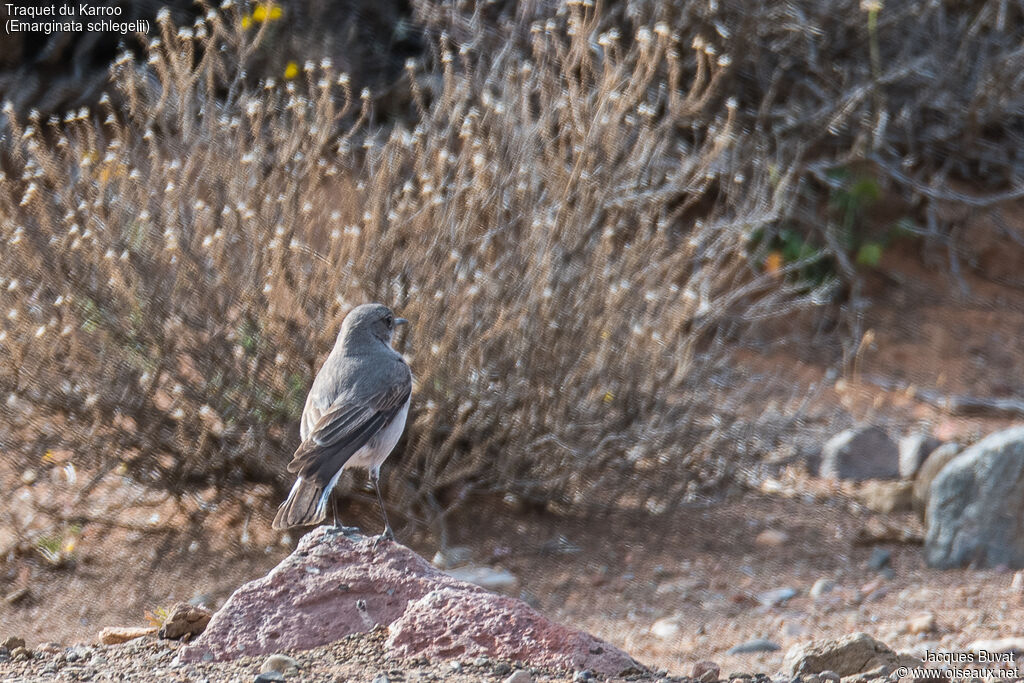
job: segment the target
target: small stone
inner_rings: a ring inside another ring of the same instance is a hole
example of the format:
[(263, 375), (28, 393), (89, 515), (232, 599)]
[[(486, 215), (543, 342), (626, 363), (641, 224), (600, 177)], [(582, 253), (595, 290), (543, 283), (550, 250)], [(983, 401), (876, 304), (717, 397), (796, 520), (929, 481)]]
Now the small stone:
[(66, 661), (71, 662), (84, 661), (90, 659), (93, 653), (93, 648), (80, 645), (68, 648), (65, 653), (65, 657)]
[(30, 588), (26, 586), (18, 588), (11, 591), (4, 596), (4, 601), (5, 603), (14, 605), (22, 602), (29, 598), (31, 594)]
[(511, 666), (504, 662), (500, 662), (493, 668), (493, 673), (498, 676), (503, 676), (507, 674), (511, 671)]
[(298, 673), (299, 669), (299, 662), (291, 657), (281, 654), (272, 654), (265, 659), (261, 668), (260, 673), (278, 672), (286, 676), (290, 676)]
[(517, 587), (519, 582), (518, 577), (506, 570), (487, 567), (466, 566), (446, 571), (449, 575), (459, 580), (474, 584), (491, 591), (509, 591)]
[(464, 546), (453, 546), (445, 549), (438, 550), (432, 560), (432, 564), (437, 567), (445, 570), (467, 564), (472, 560), (473, 554), (472, 549)]
[(588, 681), (594, 680), (594, 675), (588, 670), (575, 671), (572, 679), (573, 683), (584, 683)]
[(105, 627), (101, 631), (98, 638), (101, 643), (105, 645), (112, 645), (125, 643), (155, 633), (157, 629), (154, 627)]
[(914, 635), (925, 633), (933, 633), (936, 629), (936, 618), (934, 614), (926, 613), (908, 620), (906, 627), (907, 632)]
[(13, 661), (24, 661), (28, 660), (32, 658), (32, 654), (27, 648), (23, 647), (18, 647), (11, 650), (11, 657)]
[(841, 678), (837, 672), (829, 670), (819, 672), (819, 678), (824, 681), (830, 681), (830, 683), (840, 683)]
[(8, 651), (12, 651), (17, 648), (21, 648), (26, 646), (26, 641), (22, 638), (14, 636), (11, 636), (0, 642), (0, 647), (6, 648)]
[(512, 673), (503, 683), (533, 683), (533, 677), (527, 670), (519, 669)]
[(695, 680), (705, 683), (710, 683), (719, 679), (720, 672), (720, 668), (717, 663), (710, 661), (702, 661), (694, 664), (691, 671), (690, 677)]
[(212, 614), (208, 609), (185, 602), (179, 602), (173, 607), (171, 613), (158, 632), (158, 637), (162, 639), (181, 639), (187, 636), (191, 638), (202, 633), (210, 621)]
[(22, 472), (21, 479), (22, 483), (26, 485), (31, 485), (35, 483), (38, 477), (36, 471), (32, 469), (28, 469)]
[(784, 658), (783, 669), (795, 676), (817, 673), (824, 679), (826, 672), (834, 672), (840, 676), (851, 676), (883, 666), (896, 664), (899, 658), (894, 651), (883, 643), (862, 632), (835, 638), (822, 639), (796, 645), (790, 648)]
[(650, 629), (651, 634), (662, 639), (670, 639), (675, 637), (681, 632), (681, 625), (676, 617), (665, 617), (655, 621), (652, 625)]
[(755, 544), (768, 547), (777, 547), (786, 544), (789, 540), (789, 535), (784, 531), (773, 529), (766, 529), (756, 536)]
[(474, 665), (478, 667), (482, 667), (486, 666), (490, 664), (490, 658), (485, 655), (481, 655), (474, 660)]
[(1011, 590), (1018, 594), (1024, 594), (1024, 569), (1019, 571), (1015, 572), (1011, 581)]
[(885, 548), (875, 547), (872, 551), (871, 555), (868, 561), (868, 567), (873, 570), (880, 571), (891, 565), (891, 552)]
[(797, 591), (789, 587), (782, 587), (757, 594), (757, 601), (766, 607), (774, 607), (782, 604), (786, 602), (797, 595)]
[[(780, 650), (781, 646), (774, 642), (764, 638), (756, 638), (736, 645), (728, 650), (726, 654), (746, 654), (762, 652), (768, 652)], [(729, 678), (751, 678), (750, 674), (732, 674)]]
[(382, 672), (375, 676), (371, 683), (390, 683), (390, 679), (386, 674)]
[(825, 578), (819, 578), (813, 585), (809, 592), (810, 598), (817, 600), (829, 593), (834, 589), (835, 585), (833, 581)]
[(287, 680), (282, 673), (275, 671), (270, 671), (268, 672), (262, 672), (256, 675), (252, 683), (282, 683)]

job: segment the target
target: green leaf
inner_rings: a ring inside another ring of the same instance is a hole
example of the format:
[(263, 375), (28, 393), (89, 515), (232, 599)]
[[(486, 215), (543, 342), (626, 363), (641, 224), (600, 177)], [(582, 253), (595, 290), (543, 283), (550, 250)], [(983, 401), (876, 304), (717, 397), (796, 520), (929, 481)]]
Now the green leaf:
[(861, 245), (856, 256), (856, 262), (860, 265), (872, 267), (877, 267), (881, 260), (884, 248), (882, 244), (875, 242), (869, 242)]

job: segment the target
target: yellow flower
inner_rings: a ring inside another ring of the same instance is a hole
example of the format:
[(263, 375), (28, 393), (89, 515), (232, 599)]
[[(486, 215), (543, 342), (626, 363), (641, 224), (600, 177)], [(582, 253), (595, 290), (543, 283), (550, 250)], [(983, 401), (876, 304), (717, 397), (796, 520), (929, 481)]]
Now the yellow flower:
[(259, 22), (274, 21), (280, 19), (283, 14), (283, 10), (281, 6), (272, 2), (259, 5), (254, 9), (252, 17), (254, 21)]
[(241, 28), (244, 30), (249, 29), (252, 25), (253, 21), (251, 15), (247, 15), (242, 18), (241, 23)]
[(289, 80), (293, 79), (299, 74), (299, 69), (297, 63), (294, 61), (289, 61), (286, 66), (284, 72), (284, 79)]

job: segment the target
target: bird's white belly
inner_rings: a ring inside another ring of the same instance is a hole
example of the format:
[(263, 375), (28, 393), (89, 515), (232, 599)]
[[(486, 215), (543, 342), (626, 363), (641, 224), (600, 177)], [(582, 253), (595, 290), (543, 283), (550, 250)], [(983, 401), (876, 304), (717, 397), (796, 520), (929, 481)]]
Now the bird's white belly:
[(376, 434), (368, 443), (354, 454), (346, 463), (342, 469), (349, 467), (359, 467), (371, 470), (378, 470), (400, 439), (406, 423), (411, 397), (410, 397), (389, 425)]

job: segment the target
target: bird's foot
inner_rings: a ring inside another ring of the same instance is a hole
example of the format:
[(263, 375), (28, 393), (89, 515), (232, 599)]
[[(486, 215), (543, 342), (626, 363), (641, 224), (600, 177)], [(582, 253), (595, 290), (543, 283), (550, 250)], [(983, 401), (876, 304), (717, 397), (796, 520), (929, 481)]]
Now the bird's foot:
[(327, 526), (331, 533), (343, 535), (350, 538), (362, 536), (362, 530), (358, 527), (335, 524)]
[(394, 534), (389, 525), (380, 535), (374, 537), (373, 546), (375, 551), (377, 547), (381, 542), (387, 541), (394, 542), (395, 538)]

